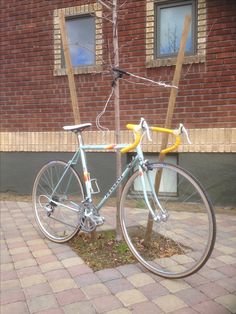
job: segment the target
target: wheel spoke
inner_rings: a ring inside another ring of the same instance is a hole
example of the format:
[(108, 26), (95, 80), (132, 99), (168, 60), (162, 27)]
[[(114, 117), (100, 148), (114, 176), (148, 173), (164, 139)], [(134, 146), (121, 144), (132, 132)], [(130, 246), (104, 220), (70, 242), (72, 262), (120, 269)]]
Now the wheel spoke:
[[(153, 221), (148, 223), (149, 212), (145, 200), (139, 173), (137, 172), (129, 179), (123, 191), (121, 199), (121, 224), (125, 239), (131, 250), (138, 260), (147, 268), (157, 274), (169, 278), (180, 278), (192, 274), (202, 267), (209, 257), (213, 248), (215, 239), (215, 219), (211, 204), (208, 199), (204, 191), (195, 178), (182, 169), (174, 165), (162, 164), (155, 164), (151, 166), (156, 170), (162, 171), (161, 183), (158, 195), (158, 199), (162, 208), (167, 214), (167, 218), (160, 221)], [(146, 185), (149, 201), (152, 206), (153, 211), (161, 216), (159, 204), (155, 202), (155, 198), (151, 192), (152, 189)], [(154, 176), (151, 184), (154, 184)]]
[(56, 242), (65, 242), (72, 238), (80, 228), (81, 220), (81, 213), (79, 205), (84, 197), (83, 188), (78, 175), (73, 168), (67, 167), (66, 163), (59, 161), (49, 163), (42, 168), (36, 178), (33, 190), (33, 200), (36, 217), (36, 220), (41, 230), (46, 237)]

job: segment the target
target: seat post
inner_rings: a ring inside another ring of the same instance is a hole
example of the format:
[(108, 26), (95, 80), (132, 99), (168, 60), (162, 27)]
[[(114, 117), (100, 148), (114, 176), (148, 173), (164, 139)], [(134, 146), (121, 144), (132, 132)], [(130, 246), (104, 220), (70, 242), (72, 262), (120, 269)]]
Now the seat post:
[(79, 131), (75, 133), (77, 133), (77, 136), (79, 147), (84, 144), (82, 134), (83, 133)]

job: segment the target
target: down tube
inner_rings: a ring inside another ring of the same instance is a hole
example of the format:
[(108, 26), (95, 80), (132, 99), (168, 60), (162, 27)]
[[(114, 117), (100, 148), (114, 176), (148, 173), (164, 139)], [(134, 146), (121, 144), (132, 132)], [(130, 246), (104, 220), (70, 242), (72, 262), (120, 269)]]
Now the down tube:
[(115, 192), (117, 188), (123, 181), (128, 175), (138, 162), (139, 160), (139, 158), (137, 154), (134, 159), (129, 163), (121, 175), (115, 182), (107, 192), (104, 196), (103, 198), (96, 207), (98, 211), (102, 208), (105, 203), (109, 198), (113, 192)]

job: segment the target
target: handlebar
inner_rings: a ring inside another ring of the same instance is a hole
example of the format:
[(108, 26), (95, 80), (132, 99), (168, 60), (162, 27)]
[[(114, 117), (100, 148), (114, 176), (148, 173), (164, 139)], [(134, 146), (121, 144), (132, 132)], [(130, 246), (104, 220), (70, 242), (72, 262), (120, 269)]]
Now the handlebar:
[(190, 140), (189, 139), (188, 133), (183, 124), (180, 124), (178, 129), (173, 129), (175, 130), (159, 127), (151, 126), (150, 129), (145, 119), (141, 118), (140, 124), (137, 125), (133, 124), (127, 124), (126, 127), (134, 132), (135, 138), (134, 142), (130, 145), (122, 149), (121, 148), (121, 153), (126, 153), (136, 148), (139, 144), (141, 142), (142, 136), (145, 132), (147, 132), (148, 138), (151, 142), (150, 134), (149, 133), (149, 129), (155, 132), (158, 132), (167, 133), (175, 136), (175, 143), (171, 146), (162, 150), (161, 150), (160, 154), (166, 154), (178, 148), (178, 147), (181, 143), (181, 134), (185, 134), (187, 138), (188, 143), (191, 144)]

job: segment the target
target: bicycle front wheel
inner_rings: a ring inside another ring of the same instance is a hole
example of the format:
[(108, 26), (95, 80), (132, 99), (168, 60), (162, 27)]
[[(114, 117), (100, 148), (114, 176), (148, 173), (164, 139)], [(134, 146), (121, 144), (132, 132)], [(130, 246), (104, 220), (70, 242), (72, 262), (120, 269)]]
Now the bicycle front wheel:
[(80, 227), (82, 216), (80, 205), (81, 202), (84, 198), (84, 190), (79, 176), (73, 168), (63, 161), (52, 161), (45, 165), (39, 172), (35, 180), (33, 188), (33, 202), (35, 213), (37, 223), (40, 229), (47, 238), (55, 242), (65, 242), (72, 238), (78, 231)]
[[(216, 232), (216, 226), (214, 213), (210, 202), (204, 190), (192, 175), (178, 166), (164, 163), (154, 163), (149, 166), (147, 171), (144, 172), (144, 180), (146, 188), (146, 198), (143, 190), (142, 175), (138, 170), (133, 174), (127, 182), (122, 193), (120, 207), (120, 212), (121, 224), (124, 237), (130, 249), (139, 262), (148, 269), (156, 274), (166, 278), (181, 278), (192, 274), (199, 270), (207, 261), (214, 247)], [(153, 211), (161, 217), (161, 212), (165, 213), (160, 221), (154, 221), (149, 213), (148, 204), (150, 205)], [(157, 175), (161, 178), (159, 187), (154, 183)], [(158, 189), (157, 198), (155, 198), (155, 194)]]

